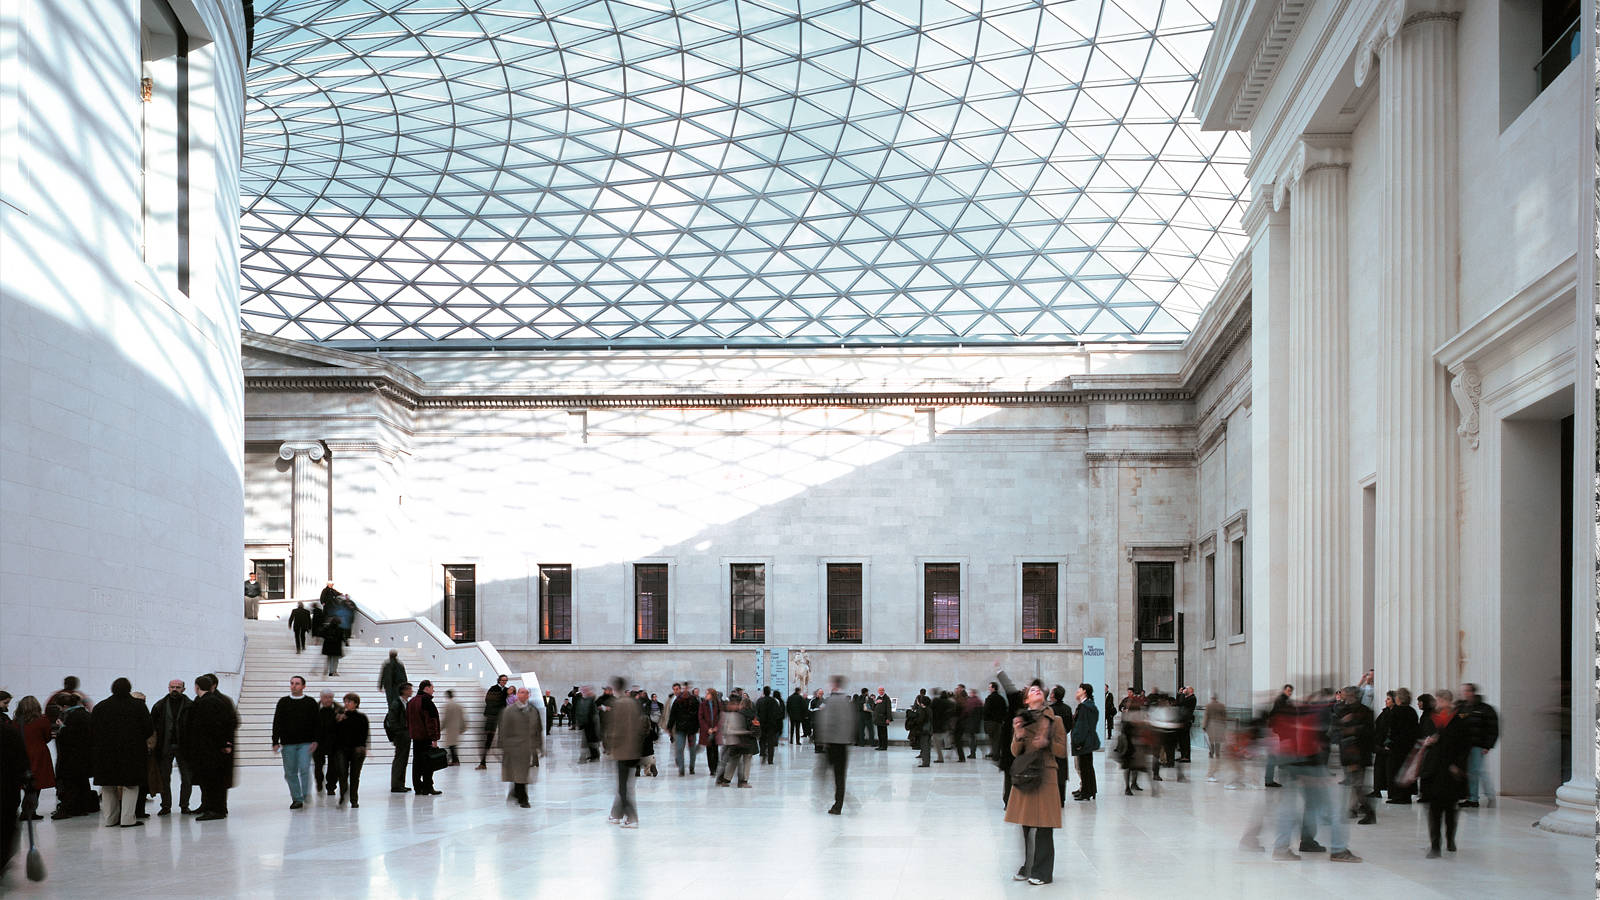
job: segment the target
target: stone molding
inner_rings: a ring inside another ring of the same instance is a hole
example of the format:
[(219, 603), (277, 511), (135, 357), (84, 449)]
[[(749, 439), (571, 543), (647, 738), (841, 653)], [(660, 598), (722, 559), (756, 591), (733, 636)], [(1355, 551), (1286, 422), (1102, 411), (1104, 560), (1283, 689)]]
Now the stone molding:
[(1459, 20), (1462, 9), (1462, 0), (1382, 0), (1377, 16), (1358, 43), (1353, 76), (1356, 87), (1363, 87), (1372, 74), (1373, 66), (1383, 56), (1390, 42), (1404, 28), (1414, 24), (1440, 20)]
[(1188, 561), (1192, 556), (1193, 544), (1186, 543), (1163, 543), (1129, 544), (1125, 545), (1126, 558), (1128, 562), (1141, 561)]
[(1218, 532), (1213, 529), (1200, 538), (1196, 543), (1197, 553), (1202, 558), (1210, 553), (1214, 553), (1217, 545)]
[(1110, 451), (1089, 451), (1085, 453), (1086, 463), (1092, 467), (1135, 467), (1140, 466), (1166, 468), (1178, 467), (1183, 468), (1193, 467), (1196, 461), (1196, 453), (1192, 450), (1168, 451), (1112, 450)]
[(1306, 175), (1317, 170), (1327, 168), (1347, 168), (1351, 165), (1350, 134), (1307, 134), (1298, 139), (1273, 184), (1272, 203), (1274, 211), (1282, 211), (1288, 200), (1288, 196)]
[(1228, 110), (1226, 124), (1235, 129), (1247, 129), (1288, 53), (1305, 15), (1312, 7), (1312, 0), (1278, 0), (1270, 20), (1257, 42), (1249, 64), (1244, 71)]
[(1245, 535), (1247, 531), (1248, 509), (1241, 509), (1225, 521), (1221, 527), (1222, 532), (1230, 543)]
[(1457, 434), (1461, 437), (1469, 450), (1475, 450), (1479, 447), (1480, 403), (1482, 388), (1481, 379), (1475, 365), (1469, 362), (1462, 365), (1452, 378), (1449, 386), (1459, 408), (1461, 421), (1457, 428)]
[(335, 457), (343, 453), (358, 454), (373, 454), (388, 460), (396, 459), (406, 451), (383, 443), (372, 441), (330, 440), (323, 441), (327, 447), (330, 454)]
[(279, 447), (278, 454), (280, 458), (286, 461), (293, 461), (298, 456), (303, 456), (313, 463), (321, 461), (327, 453), (327, 449), (321, 441), (290, 441), (284, 443)]

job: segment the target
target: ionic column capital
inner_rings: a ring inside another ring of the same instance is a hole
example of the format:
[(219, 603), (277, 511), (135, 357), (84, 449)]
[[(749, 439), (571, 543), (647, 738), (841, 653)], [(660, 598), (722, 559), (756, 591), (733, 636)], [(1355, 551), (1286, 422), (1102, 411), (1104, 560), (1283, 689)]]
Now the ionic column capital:
[(1382, 0), (1374, 20), (1368, 27), (1357, 47), (1354, 72), (1354, 80), (1357, 87), (1362, 87), (1371, 74), (1373, 65), (1386, 51), (1391, 41), (1403, 28), (1422, 22), (1443, 20), (1458, 21), (1462, 11), (1462, 0)]
[[(1250, 200), (1241, 216), (1241, 226), (1247, 234), (1254, 238), (1262, 229), (1270, 224), (1274, 224), (1273, 217), (1276, 210), (1273, 205), (1274, 185), (1266, 184), (1257, 187), (1253, 192)], [(1282, 224), (1281, 218), (1276, 224)]]
[(1337, 134), (1302, 135), (1291, 151), (1274, 183), (1273, 194), (1273, 207), (1275, 211), (1281, 211), (1298, 182), (1309, 173), (1324, 168), (1348, 168), (1351, 163), (1350, 136)]
[(303, 456), (313, 462), (321, 461), (326, 454), (326, 449), (320, 441), (290, 441), (281, 444), (278, 453), (279, 457), (286, 461), (295, 460), (297, 456)]

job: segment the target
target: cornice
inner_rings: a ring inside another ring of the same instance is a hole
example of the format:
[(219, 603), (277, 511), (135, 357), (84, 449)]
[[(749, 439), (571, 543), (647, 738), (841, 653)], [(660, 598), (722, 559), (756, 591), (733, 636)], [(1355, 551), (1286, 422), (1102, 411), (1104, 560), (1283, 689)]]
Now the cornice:
[(1568, 293), (1576, 290), (1578, 281), (1578, 255), (1573, 254), (1514, 293), (1511, 298), (1463, 329), (1435, 350), (1434, 359), (1455, 374), (1465, 363), (1481, 358), (1489, 351), (1514, 339), (1549, 312), (1564, 304)]
[(1311, 0), (1279, 0), (1265, 32), (1257, 43), (1253, 55), (1230, 105), (1226, 120), (1230, 127), (1241, 130), (1249, 129), (1272, 82), (1277, 75), (1306, 14), (1312, 5)]
[(1150, 451), (1138, 450), (1110, 450), (1108, 451), (1089, 451), (1085, 453), (1086, 463), (1091, 467), (1139, 467), (1162, 468), (1192, 468), (1196, 461), (1196, 453), (1192, 450)]
[(1241, 1), (1224, 5), (1201, 71), (1201, 89), (1196, 98), (1195, 111), (1207, 130), (1250, 130), (1261, 103), (1277, 75), (1314, 0), (1267, 0), (1253, 4)]

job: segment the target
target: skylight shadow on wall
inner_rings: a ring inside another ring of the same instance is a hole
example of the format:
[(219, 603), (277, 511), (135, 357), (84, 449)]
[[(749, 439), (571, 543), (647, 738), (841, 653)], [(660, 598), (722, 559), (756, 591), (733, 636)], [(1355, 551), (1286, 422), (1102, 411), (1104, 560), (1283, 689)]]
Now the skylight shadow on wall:
[(341, 4), (320, 0), (262, 3), (250, 79), (244, 178), (244, 326), (280, 336), (355, 346), (387, 342), (555, 346), (967, 343), (1183, 339), (1243, 245), (1238, 224), (1248, 150), (1238, 133), (1203, 134), (1187, 111), (1218, 4), (1213, 0), (1123, 0), (984, 4), (923, 0), (795, 4), (781, 0), (687, 0), (644, 6), (604, 0), (537, 2)]

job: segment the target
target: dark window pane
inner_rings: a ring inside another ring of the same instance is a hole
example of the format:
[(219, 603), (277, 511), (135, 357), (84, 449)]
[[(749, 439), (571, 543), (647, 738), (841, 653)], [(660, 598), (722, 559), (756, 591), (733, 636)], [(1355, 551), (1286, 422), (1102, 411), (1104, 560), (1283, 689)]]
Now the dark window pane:
[(284, 559), (258, 559), (252, 561), (254, 570), (258, 577), (258, 581), (262, 583), (263, 598), (270, 600), (286, 599), (286, 565)]
[(475, 565), (445, 565), (445, 631), (455, 642), (471, 642), (476, 640), (476, 624)]
[(732, 621), (731, 640), (737, 643), (764, 643), (765, 588), (765, 566), (761, 564), (730, 564)]
[(1242, 538), (1232, 542), (1232, 589), (1231, 593), (1233, 626), (1232, 633), (1241, 636), (1244, 632), (1245, 613), (1244, 606), (1244, 589), (1245, 575), (1244, 542)]
[(667, 622), (668, 608), (668, 568), (666, 564), (635, 564), (635, 643), (666, 643), (668, 636)]
[(924, 569), (924, 607), (925, 643), (954, 643), (960, 641), (960, 565), (955, 563), (927, 563)]
[(1216, 557), (1214, 553), (1206, 555), (1204, 563), (1205, 619), (1205, 640), (1210, 641), (1216, 640), (1216, 588), (1215, 584), (1216, 572)]
[(572, 574), (570, 565), (540, 565), (540, 639), (541, 643), (570, 643), (572, 639)]
[(1059, 639), (1058, 618), (1058, 565), (1054, 563), (1024, 563), (1022, 569), (1022, 640), (1026, 643), (1057, 643)]
[(831, 643), (860, 643), (862, 639), (862, 565), (858, 563), (833, 563), (827, 565), (826, 576), (827, 604), (827, 640)]
[(1136, 564), (1138, 639), (1145, 642), (1169, 643), (1175, 640), (1174, 578), (1175, 565), (1170, 562), (1141, 562)]

